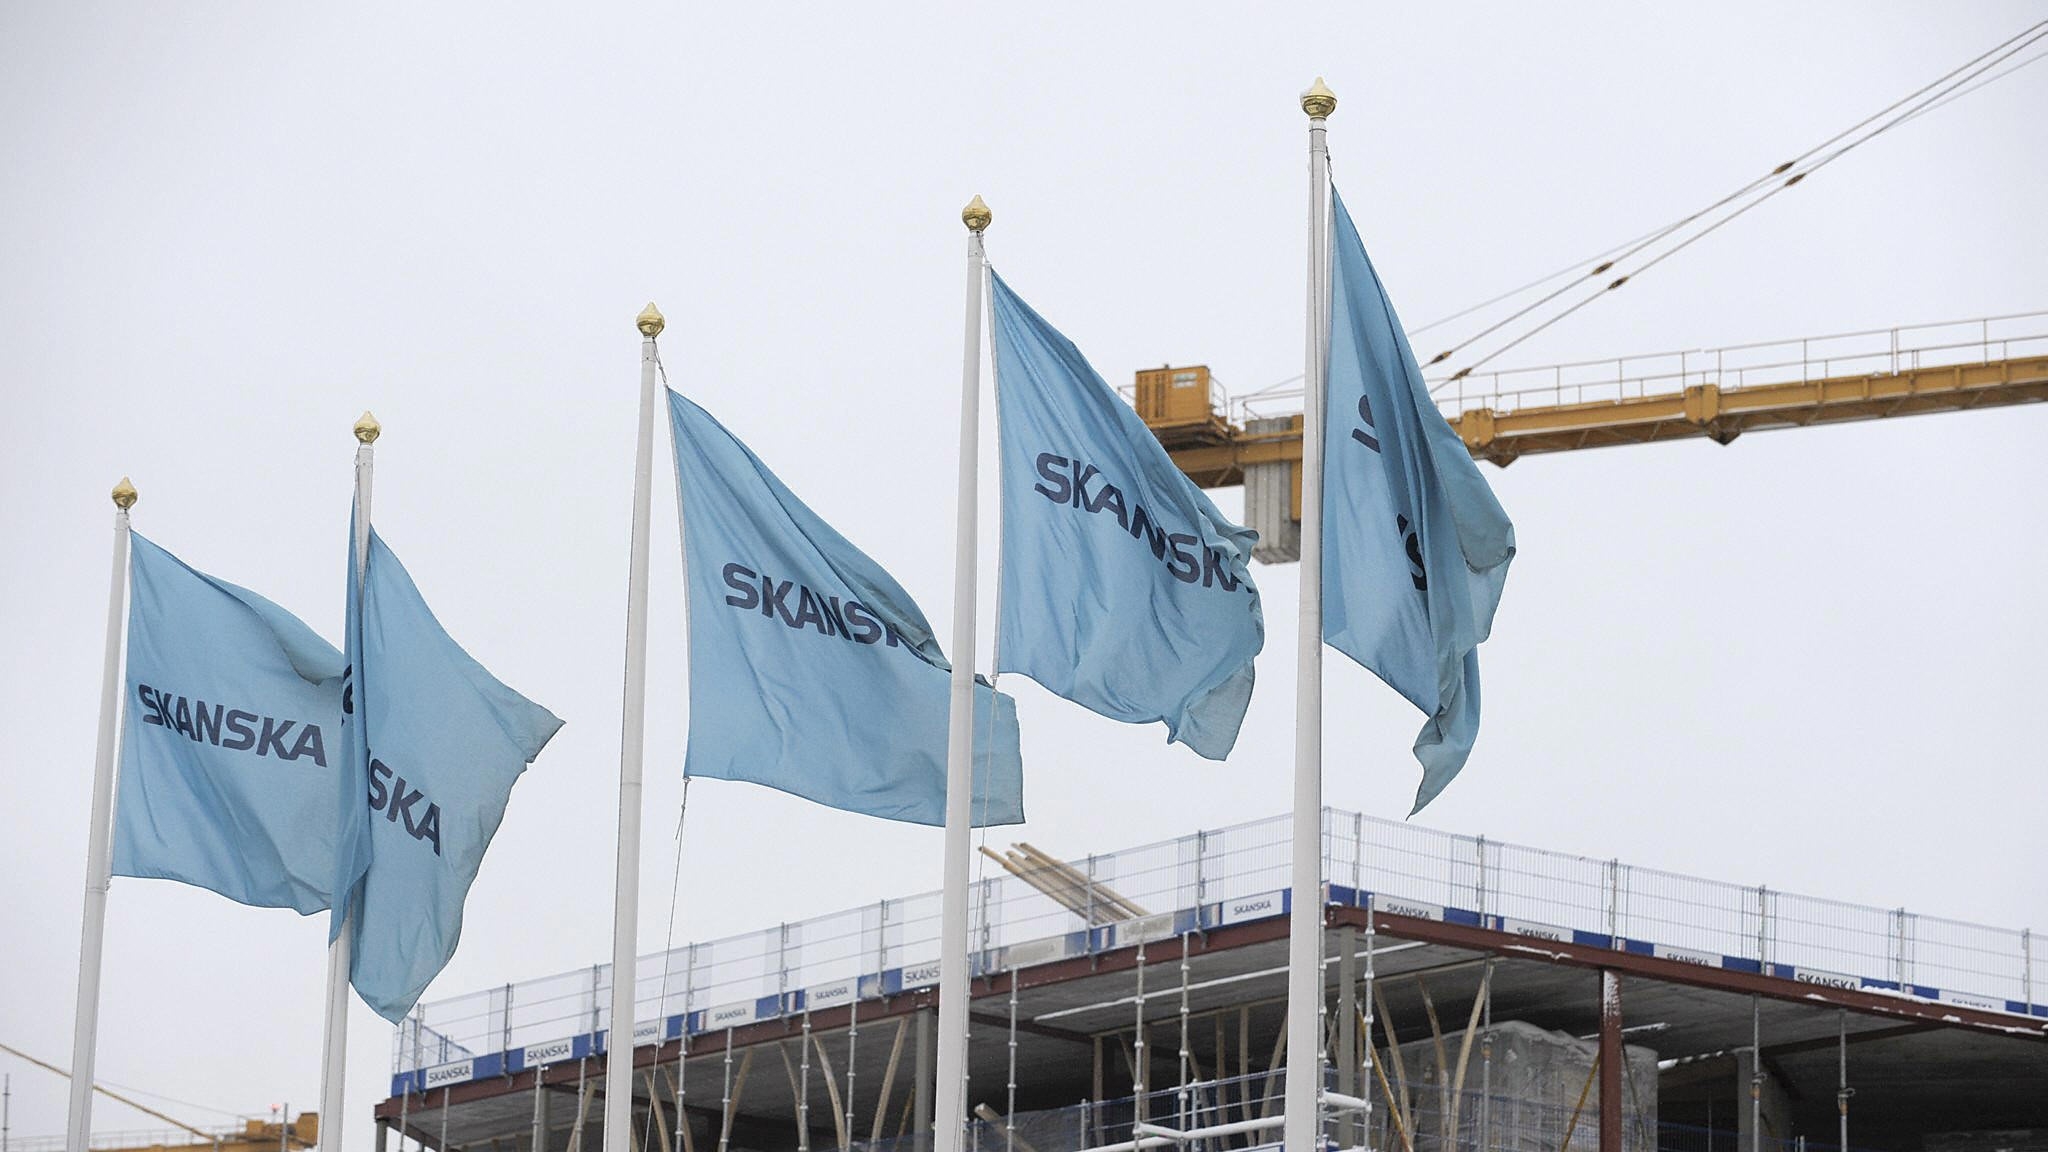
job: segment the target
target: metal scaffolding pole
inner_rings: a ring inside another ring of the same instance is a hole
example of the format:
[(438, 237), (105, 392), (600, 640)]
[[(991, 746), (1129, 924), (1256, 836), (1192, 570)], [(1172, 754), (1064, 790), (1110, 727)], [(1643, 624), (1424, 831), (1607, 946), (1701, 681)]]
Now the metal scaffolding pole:
[[(1344, 1096), (1361, 1096), (1358, 1077), (1357, 990), (1358, 972), (1355, 928), (1346, 925), (1338, 932), (1338, 1026), (1337, 1091)], [(1337, 1138), (1340, 1148), (1349, 1148), (1357, 1143), (1357, 1122), (1351, 1112), (1344, 1112), (1339, 1116)]]

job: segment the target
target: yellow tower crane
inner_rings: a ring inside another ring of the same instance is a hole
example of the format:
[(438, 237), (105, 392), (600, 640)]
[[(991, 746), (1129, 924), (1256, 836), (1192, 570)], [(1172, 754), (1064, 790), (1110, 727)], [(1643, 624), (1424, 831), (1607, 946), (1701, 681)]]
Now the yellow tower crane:
[[(133, 1134), (111, 1133), (94, 1146), (93, 1152), (303, 1152), (316, 1146), (318, 1138), (318, 1114), (303, 1111), (275, 1122), (245, 1119), (239, 1129), (211, 1132), (198, 1128), (96, 1082), (93, 1091), (175, 1127), (179, 1134), (149, 1133), (146, 1139), (123, 1139)], [(0, 1053), (11, 1055), (68, 1080), (70, 1071), (0, 1042)]]
[[(1474, 457), (1504, 467), (1525, 455), (1693, 438), (1728, 444), (1744, 432), (2023, 404), (2048, 400), (2048, 310), (1985, 318), (1463, 375), (1429, 382), (1439, 409)], [(1261, 533), (1257, 557), (1269, 563), (1297, 560), (1303, 393), (1270, 389), (1231, 399), (1203, 365), (1141, 370), (1126, 395), (1182, 471), (1203, 488), (1246, 486), (1246, 523)]]

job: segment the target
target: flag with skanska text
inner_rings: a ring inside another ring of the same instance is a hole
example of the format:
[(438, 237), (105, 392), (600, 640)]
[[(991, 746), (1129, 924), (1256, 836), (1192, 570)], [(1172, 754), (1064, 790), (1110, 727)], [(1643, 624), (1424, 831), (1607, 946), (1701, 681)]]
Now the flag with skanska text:
[(1341, 198), (1331, 189), (1333, 231), (1329, 369), (1323, 438), (1322, 572), (1324, 640), (1370, 670), (1430, 717), (1413, 745), (1424, 770), (1414, 809), (1427, 805), (1464, 766), (1476, 741), (1480, 710), (1477, 646), (1488, 637), (1516, 546), (1512, 524), (1460, 439), (1437, 409), (1388, 298)]
[[(750, 450), (701, 407), (672, 391), (668, 394), (686, 558), (690, 707), (686, 775), (760, 783), (838, 809), (926, 825), (944, 825), (951, 669), (917, 604), (891, 576), (802, 503)], [(976, 680), (971, 817), (975, 825), (1012, 824), (1023, 820), (1021, 759), (1014, 702)]]
[(366, 1003), (394, 1024), (403, 1018), (455, 951), (460, 936), (465, 900), (520, 775), (562, 725), (558, 718), (497, 680), (444, 632), (403, 566), (373, 530), (362, 580), (357, 584), (352, 547), (347, 635), (349, 664), (344, 723), (349, 772), (343, 789), (347, 826), (335, 856), (336, 890), (348, 894), (333, 915), (338, 930), (353, 908), (351, 982)]
[(1254, 659), (1265, 641), (1261, 601), (1248, 567), (1257, 533), (1230, 522), (1175, 464), (1137, 414), (1096, 374), (1074, 343), (1051, 326), (991, 271), (1002, 510), (998, 671), (1019, 671), (1054, 693), (1110, 718), (1132, 723), (1164, 722), (1169, 737), (1208, 759), (1224, 760), (1235, 743), (1254, 686)]
[(125, 713), (113, 835), (113, 873), (120, 876), (168, 879), (204, 887), (241, 903), (314, 913), (328, 907), (339, 814), (336, 783), (346, 772), (341, 738), (343, 655), (295, 617), (262, 596), (197, 571), (137, 533), (132, 538)]

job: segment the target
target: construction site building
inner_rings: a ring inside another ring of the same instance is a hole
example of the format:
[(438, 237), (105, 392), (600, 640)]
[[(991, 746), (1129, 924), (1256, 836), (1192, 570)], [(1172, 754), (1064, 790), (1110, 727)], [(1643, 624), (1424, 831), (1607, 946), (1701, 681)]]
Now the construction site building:
[[(1903, 1149), (2048, 1148), (2048, 1013), (2030, 933), (1709, 880), (1324, 810), (1324, 1015), (1322, 1127), (1332, 1148), (1440, 1152), (1456, 1149), (1815, 1149)], [(1284, 1095), (1288, 821), (1280, 817), (1065, 861), (1023, 844), (988, 855), (972, 890), (968, 1140), (975, 1152), (1215, 1152), (1277, 1143)], [(641, 958), (637, 969), (633, 1146), (636, 1152), (926, 1152), (933, 1111), (939, 894), (930, 892)], [(399, 1031), (390, 1098), (375, 1106), (379, 1143), (478, 1152), (592, 1152), (601, 1142), (611, 971), (602, 965), (422, 1005)]]

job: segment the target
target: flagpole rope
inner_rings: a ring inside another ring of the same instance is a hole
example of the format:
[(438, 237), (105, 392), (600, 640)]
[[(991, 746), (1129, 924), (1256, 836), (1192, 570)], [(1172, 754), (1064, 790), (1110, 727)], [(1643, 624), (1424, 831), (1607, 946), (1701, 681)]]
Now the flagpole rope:
[[(1001, 491), (1001, 429), (1000, 378), (996, 358), (991, 354), (991, 391), (996, 396), (995, 419), (997, 427), (999, 494), (997, 512), (998, 559), (995, 584), (995, 627), (990, 648), (991, 653), (989, 727), (992, 738), (998, 705), (996, 697), (1000, 676), (1000, 651), (1004, 584), (1001, 557), (1003, 522)], [(982, 785), (979, 851), (976, 855), (977, 868), (976, 879), (977, 887), (984, 885), (986, 878), (989, 797), (986, 770), (995, 746), (991, 737), (988, 753), (978, 758), (978, 778)], [(991, 346), (996, 336), (992, 294), (987, 291), (986, 281), (993, 273), (993, 267), (984, 254), (984, 302), (987, 329)], [(984, 923), (987, 912), (984, 887)]]
[[(662, 973), (657, 1003), (665, 1028), (668, 988), (680, 887), (680, 868), (684, 849), (690, 779), (686, 763), (683, 771), (677, 823), (674, 835), (675, 845), (668, 918), (663, 951)], [(677, 1148), (680, 1152), (683, 1138), (682, 1127), (688, 1121), (681, 1104), (689, 1039), (688, 1024), (690, 981), (686, 980), (682, 1010), (684, 1022), (680, 1030), (677, 1063)], [(649, 1147), (655, 1112), (660, 1106), (655, 1090), (650, 1086), (650, 1110), (643, 1127), (641, 1146)], [(678, 537), (686, 588), (685, 632), (687, 652), (687, 544), (683, 537), (682, 511), (679, 497), (678, 509), (679, 531)], [(665, 389), (670, 386), (657, 344), (654, 357), (656, 370)]]
[[(996, 628), (991, 646), (991, 665), (990, 682), (992, 687), (997, 684), (1000, 674), (1000, 649), (1002, 612), (1004, 585), (1000, 548), (1004, 523), (1001, 496), (1001, 436), (1002, 422), (1000, 370), (998, 358), (991, 352), (990, 361), (991, 390), (997, 401), (995, 408), (995, 422), (997, 426), (999, 494), (996, 519), (999, 548), (995, 592)], [(992, 293), (984, 288), (985, 321), (992, 350), (997, 333)], [(993, 265), (984, 255), (984, 281), (994, 276)]]
[[(679, 895), (681, 858), (683, 853), (690, 777), (684, 772), (677, 825), (674, 836), (675, 846), (668, 920), (663, 951), (662, 972), (657, 1003), (657, 1009), (666, 1032), (667, 994)], [(660, 1106), (658, 1097), (650, 1086), (650, 1110), (643, 1124), (641, 1147), (649, 1147), (654, 1121), (654, 1113)], [(682, 1076), (689, 1038), (687, 1024), (687, 985), (683, 1010), (685, 1021), (679, 1038), (678, 1077)], [(686, 1122), (679, 1109), (678, 1124)]]

